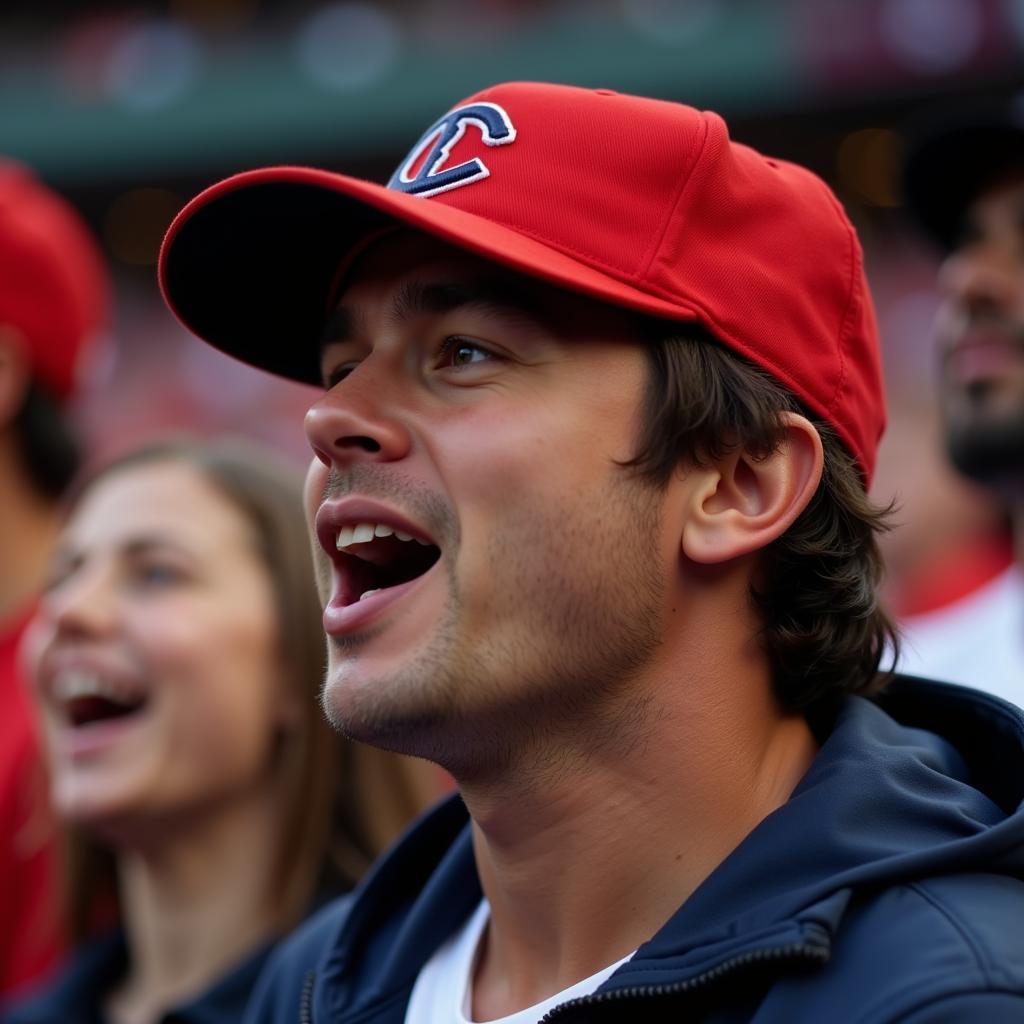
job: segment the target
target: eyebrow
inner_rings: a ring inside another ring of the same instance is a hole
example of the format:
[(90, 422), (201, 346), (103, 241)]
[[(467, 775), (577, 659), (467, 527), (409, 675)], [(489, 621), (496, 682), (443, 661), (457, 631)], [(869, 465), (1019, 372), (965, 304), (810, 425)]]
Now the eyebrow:
[[(194, 558), (194, 552), (170, 534), (153, 533), (132, 538), (117, 547), (117, 555), (132, 558), (143, 556), (155, 549), (170, 549)], [(56, 551), (54, 563), (63, 566), (76, 567), (84, 561), (86, 556), (81, 549), (65, 549)]]
[[(502, 316), (530, 327), (542, 326), (548, 318), (539, 297), (530, 290), (501, 279), (479, 279), (471, 281), (425, 283), (411, 281), (398, 290), (387, 317), (398, 324), (405, 323), (420, 315), (442, 315), (456, 311), (470, 309)], [(321, 349), (329, 344), (348, 341), (365, 332), (365, 320), (360, 309), (339, 305), (328, 318), (321, 336)]]
[(155, 533), (132, 538), (120, 548), (122, 553), (130, 557), (135, 557), (146, 554), (155, 549), (171, 549), (194, 558), (194, 552), (172, 535)]

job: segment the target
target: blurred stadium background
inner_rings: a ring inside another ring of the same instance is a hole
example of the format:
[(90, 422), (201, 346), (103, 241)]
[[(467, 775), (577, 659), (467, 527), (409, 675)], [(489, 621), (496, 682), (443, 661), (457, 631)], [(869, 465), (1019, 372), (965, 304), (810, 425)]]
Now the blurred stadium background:
[(275, 3), (252, 0), (178, 0), (150, 3), (102, 2), (0, 5), (0, 152), (23, 160), (78, 205), (102, 239), (118, 283), (118, 317), (110, 350), (92, 369), (89, 385), (75, 412), (94, 452), (109, 452), (169, 428), (248, 433), (304, 460), (301, 420), (308, 393), (237, 365), (192, 339), (165, 311), (155, 286), (154, 267), (159, 240), (172, 215), (197, 191), (227, 173), (266, 163), (309, 163), (384, 180), (425, 125), (456, 100), (495, 80), (534, 78), (643, 93), (719, 110), (739, 140), (813, 167), (835, 187), (861, 231), (879, 312), (888, 368), (892, 422), (875, 489), (881, 499), (896, 494), (904, 507), (890, 549), (898, 606), (912, 608), (929, 595), (914, 567), (959, 537), (997, 525), (1001, 512), (945, 469), (935, 423), (931, 326), (935, 258), (903, 220), (898, 173), (908, 125), (970, 100), (1013, 96), (1024, 84), (1024, 0), (456, 0)]

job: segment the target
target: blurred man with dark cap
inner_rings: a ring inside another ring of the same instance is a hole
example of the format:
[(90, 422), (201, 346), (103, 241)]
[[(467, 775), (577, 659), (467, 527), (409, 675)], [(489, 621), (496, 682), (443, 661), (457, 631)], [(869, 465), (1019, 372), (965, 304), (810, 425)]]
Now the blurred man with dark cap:
[(79, 450), (61, 407), (72, 395), (88, 355), (106, 325), (109, 304), (108, 283), (100, 252), (83, 222), (70, 206), (18, 164), (0, 161), (0, 992), (13, 991), (44, 975), (60, 949), (53, 905), (53, 862), (35, 734), (19, 671), (18, 654), (21, 637), (43, 585), (59, 523), (58, 500), (79, 466)]
[(1018, 103), (974, 113), (924, 135), (913, 150), (906, 168), (906, 190), (909, 209), (945, 255), (938, 279), (942, 301), (936, 329), (941, 361), (940, 392), (948, 453), (957, 470), (992, 490), (1005, 501), (1015, 530), (1016, 564), (956, 604), (909, 623), (901, 668), (976, 686), (1024, 705), (1024, 440), (1024, 104)]

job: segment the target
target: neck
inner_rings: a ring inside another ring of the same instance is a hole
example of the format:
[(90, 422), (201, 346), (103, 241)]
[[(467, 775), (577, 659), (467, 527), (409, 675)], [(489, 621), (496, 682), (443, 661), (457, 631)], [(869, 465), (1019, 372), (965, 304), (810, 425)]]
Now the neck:
[(54, 504), (40, 495), (25, 477), (11, 437), (3, 434), (0, 438), (0, 565), (0, 622), (7, 620), (28, 606), (42, 588), (60, 526), (58, 511)]
[(214, 809), (204, 820), (183, 826), (179, 841), (162, 839), (157, 848), (120, 851), (118, 861), (123, 923), (130, 955), (129, 974), (107, 1002), (108, 1016), (119, 1024), (149, 1024), (175, 1004), (194, 997), (274, 934), (273, 909), (269, 900), (272, 860), (279, 838), (276, 833), (279, 817), (264, 793), (247, 800)]
[[(666, 649), (631, 693), (644, 692), (648, 703), (645, 715), (632, 715), (636, 730), (631, 742), (599, 746), (600, 756), (572, 758), (542, 784), (528, 772), (511, 772), (501, 779), (464, 785), (463, 795), (472, 816), (478, 869), (492, 915), (474, 986), (474, 1014), (486, 1020), (530, 1006), (626, 956), (651, 937), (757, 824), (786, 801), (816, 754), (815, 740), (802, 716), (782, 714), (773, 697), (769, 671), (760, 652), (744, 649), (708, 622), (699, 659), (702, 670), (695, 670), (679, 652)], [(571, 743), (577, 752), (584, 745), (577, 729)]]

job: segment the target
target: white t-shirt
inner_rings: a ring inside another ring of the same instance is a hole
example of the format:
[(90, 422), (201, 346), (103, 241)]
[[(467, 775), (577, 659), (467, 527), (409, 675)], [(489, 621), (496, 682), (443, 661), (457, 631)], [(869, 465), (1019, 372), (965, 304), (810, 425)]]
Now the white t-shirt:
[[(490, 916), (489, 904), (483, 900), (466, 924), (435, 952), (419, 973), (406, 1011), (405, 1024), (474, 1024), (471, 1012), (472, 981), (479, 945)], [(632, 957), (632, 953), (615, 963), (541, 1002), (510, 1015), (494, 1020), (488, 1024), (535, 1024), (549, 1011), (563, 1002), (591, 994), (620, 966)]]
[(954, 604), (923, 615), (907, 618), (901, 625), (904, 637), (898, 669), (904, 672), (975, 687), (1024, 707), (1024, 571), (1016, 564), (985, 585)]

